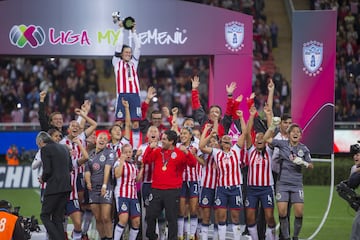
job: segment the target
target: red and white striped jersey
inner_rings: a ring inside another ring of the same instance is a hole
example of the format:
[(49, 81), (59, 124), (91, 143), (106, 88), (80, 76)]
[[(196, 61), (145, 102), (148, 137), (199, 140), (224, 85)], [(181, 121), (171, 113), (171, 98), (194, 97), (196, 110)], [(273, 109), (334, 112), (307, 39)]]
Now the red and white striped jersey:
[(111, 142), (107, 143), (106, 147), (113, 150), (115, 153), (116, 151), (117, 157), (119, 157), (121, 156), (121, 150), (122, 146), (126, 144), (130, 144), (129, 140), (124, 137), (122, 137), (120, 141), (116, 143), (115, 144)]
[(240, 164), (245, 163), (240, 154), (241, 149), (236, 143), (230, 150), (230, 151), (226, 153), (222, 149), (213, 148), (212, 152), (212, 156), (213, 156), (217, 165), (217, 169), (218, 177), (217, 186), (221, 187), (228, 186), (237, 186), (243, 183)]
[(208, 154), (204, 155), (205, 164), (202, 168), (201, 183), (201, 187), (207, 188), (214, 189), (216, 188), (217, 178), (217, 173), (216, 164), (214, 158), (211, 154)]
[(132, 61), (136, 61), (133, 59), (129, 62), (128, 63), (124, 61), (119, 58), (115, 58), (114, 56), (113, 61), (113, 63), (115, 75), (116, 83), (116, 92), (117, 94), (124, 93), (135, 93), (139, 94), (140, 90), (139, 81), (136, 68), (137, 65)]
[[(183, 173), (183, 181), (190, 182), (190, 181), (194, 181), (198, 182), (201, 178), (201, 165), (197, 162), (196, 166), (195, 167), (191, 167), (187, 166)], [(194, 157), (198, 156), (202, 155), (202, 154), (197, 143), (193, 142), (191, 142), (187, 149), (192, 152), (192, 149), (196, 148), (196, 156)], [(176, 143), (178, 144), (175, 146), (179, 147), (183, 144), (179, 143)]]
[[(151, 183), (152, 181), (152, 175), (154, 167), (154, 163), (150, 163), (152, 164), (144, 164), (143, 178), (143, 182), (146, 183)], [(141, 145), (138, 150), (142, 150), (142, 154), (139, 156), (138, 161), (142, 161), (143, 156), (146, 150), (149, 146), (149, 143), (145, 143)]]
[[(41, 178), (43, 171), (43, 166), (41, 158), (41, 149), (39, 149), (35, 155), (34, 159), (32, 163), (32, 169), (34, 170), (38, 169), (38, 174), (39, 178)], [(44, 183), (40, 183), (40, 189), (45, 189), (46, 187), (46, 182), (42, 182)]]
[[(84, 166), (78, 166), (78, 160), (80, 160), (82, 156), (82, 154), (79, 146), (71, 140), (66, 136), (58, 143), (67, 145), (70, 151), (70, 153), (72, 161), (73, 168), (70, 174), (71, 178), (71, 183), (72, 191), (71, 191), (69, 200), (74, 200), (78, 199), (77, 181), (77, 177), (79, 173), (83, 173), (84, 171)], [(83, 147), (86, 148), (86, 137), (85, 132), (81, 132), (77, 137), (80, 141)]]
[(264, 151), (259, 151), (252, 145), (248, 150), (248, 162), (245, 163), (248, 167), (247, 185), (252, 186), (271, 186), (274, 184), (272, 174), (271, 165), (271, 161), (272, 151), (267, 145)]
[[(58, 143), (62, 144), (66, 144), (70, 150), (70, 154), (73, 161), (77, 161), (82, 158), (82, 154), (78, 145), (72, 142), (73, 141), (69, 139), (68, 136), (66, 136)], [(86, 148), (86, 137), (85, 132), (81, 132), (77, 137), (80, 141), (83, 147)], [(84, 171), (84, 166), (80, 166), (78, 169), (78, 173), (83, 173)]]
[[(126, 198), (137, 199), (136, 182), (136, 178), (139, 171), (138, 170), (135, 164), (131, 163), (127, 161), (124, 161), (123, 168), (123, 173), (120, 177), (116, 179), (117, 183), (114, 191), (115, 197), (122, 197)], [(118, 167), (120, 163), (119, 161), (115, 161), (114, 168)]]

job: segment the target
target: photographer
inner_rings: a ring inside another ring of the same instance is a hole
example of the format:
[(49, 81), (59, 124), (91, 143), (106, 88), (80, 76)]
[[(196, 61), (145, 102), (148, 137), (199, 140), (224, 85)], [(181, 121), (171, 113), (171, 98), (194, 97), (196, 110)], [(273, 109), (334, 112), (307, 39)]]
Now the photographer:
[[(350, 150), (351, 153), (354, 154), (353, 157), (355, 164), (352, 168), (350, 177), (347, 183), (347, 184), (350, 188), (355, 189), (360, 185), (360, 145), (358, 144), (354, 144), (356, 145), (351, 145)], [(360, 207), (358, 207), (356, 215), (354, 219), (352, 227), (351, 240), (360, 240)], [(360, 196), (356, 196), (357, 200), (358, 205), (360, 201)]]
[(25, 240), (25, 233), (22, 225), (21, 225), (19, 217), (11, 213), (11, 209), (12, 207), (10, 203), (8, 201), (4, 200), (0, 200), (0, 239), (5, 240), (10, 240), (14, 239), (19, 240)]

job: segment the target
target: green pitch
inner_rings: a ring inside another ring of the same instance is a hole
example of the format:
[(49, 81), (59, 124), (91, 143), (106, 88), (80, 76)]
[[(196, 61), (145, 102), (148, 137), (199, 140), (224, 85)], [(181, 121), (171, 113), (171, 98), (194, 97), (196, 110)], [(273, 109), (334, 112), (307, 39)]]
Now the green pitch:
[[(323, 227), (314, 239), (319, 240), (326, 240), (349, 239), (353, 219), (355, 215), (355, 211), (342, 199), (338, 195), (336, 191), (334, 190), (333, 198), (330, 211)], [(305, 186), (305, 208), (304, 213), (303, 226), (300, 237), (302, 239), (306, 239), (312, 235), (319, 225), (325, 212), (327, 207), (330, 190), (328, 186)], [(41, 223), (39, 214), (41, 209), (39, 190), (37, 189), (14, 189), (8, 190), (0, 189), (0, 199), (5, 199), (11, 202), (15, 206), (21, 206), (20, 214), (27, 217), (34, 215)], [(291, 227), (293, 224), (293, 219), (291, 219)], [(276, 219), (277, 221), (277, 213), (275, 213)]]

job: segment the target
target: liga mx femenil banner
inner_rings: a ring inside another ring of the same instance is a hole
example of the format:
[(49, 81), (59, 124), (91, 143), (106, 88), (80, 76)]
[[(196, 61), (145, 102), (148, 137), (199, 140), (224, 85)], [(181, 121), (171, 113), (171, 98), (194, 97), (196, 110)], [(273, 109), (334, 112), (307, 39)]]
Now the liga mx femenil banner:
[(334, 116), (334, 82), (336, 54), (336, 29), (337, 15), (336, 11), (294, 11), (292, 21), (292, 102), (291, 100), (293, 122), (299, 124), (303, 129), (303, 137), (302, 142), (309, 147), (312, 154), (333, 154)]
[[(121, 18), (132, 17), (136, 20), (136, 28), (141, 44), (141, 56), (172, 56), (201, 55), (214, 56), (213, 66), (210, 78), (215, 79), (209, 82), (209, 103), (226, 107), (226, 94), (225, 85), (233, 81), (238, 82), (235, 94), (251, 95), (252, 59), (252, 16), (216, 7), (184, 1), (174, 0), (64, 0), (57, 1), (40, 0), (2, 0), (0, 4), (0, 55), (4, 55), (64, 57), (109, 57), (113, 56), (116, 43), (120, 33), (117, 25), (113, 24), (112, 13), (116, 11), (120, 11)], [(125, 31), (125, 43), (128, 44), (128, 31)]]

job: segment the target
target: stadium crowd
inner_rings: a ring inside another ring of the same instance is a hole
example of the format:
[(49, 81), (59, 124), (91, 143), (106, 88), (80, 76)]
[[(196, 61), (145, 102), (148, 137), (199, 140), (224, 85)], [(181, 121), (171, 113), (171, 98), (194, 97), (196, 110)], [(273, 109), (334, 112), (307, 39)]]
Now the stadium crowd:
[[(66, 124), (74, 118), (74, 108), (79, 107), (85, 98), (92, 102), (92, 117), (100, 123), (114, 121), (115, 92), (111, 92), (100, 84), (104, 79), (113, 78), (111, 60), (106, 60), (99, 66), (102, 60), (86, 59), (13, 57), (0, 59), (0, 122), (27, 122), (38, 123), (38, 113), (39, 91), (48, 91), (48, 96), (46, 104), (47, 112), (60, 111), (64, 116)], [(155, 102), (151, 105), (149, 110), (160, 109), (165, 106), (170, 107), (177, 106), (179, 110), (179, 119), (192, 114), (190, 94), (191, 88), (190, 76), (199, 75), (201, 83), (199, 88), (201, 100), (205, 107), (207, 100), (207, 83), (209, 67), (208, 57), (158, 58), (153, 58), (141, 56), (138, 71), (140, 80), (141, 100), (145, 99), (147, 86), (155, 86), (158, 94)], [(271, 52), (273, 48), (277, 47), (277, 38), (278, 26), (273, 22), (269, 25), (263, 11), (265, 5), (264, 1), (200, 1), (203, 3), (227, 8), (254, 15), (253, 38), (253, 51), (254, 55), (252, 80), (254, 91), (257, 95), (256, 104), (261, 110), (267, 94), (266, 86), (268, 77), (272, 77), (275, 84), (275, 98), (274, 113), (278, 116), (285, 112), (290, 112), (290, 84), (282, 75), (278, 68), (273, 66), (274, 60)], [(266, 67), (268, 62), (272, 62), (271, 67)]]

